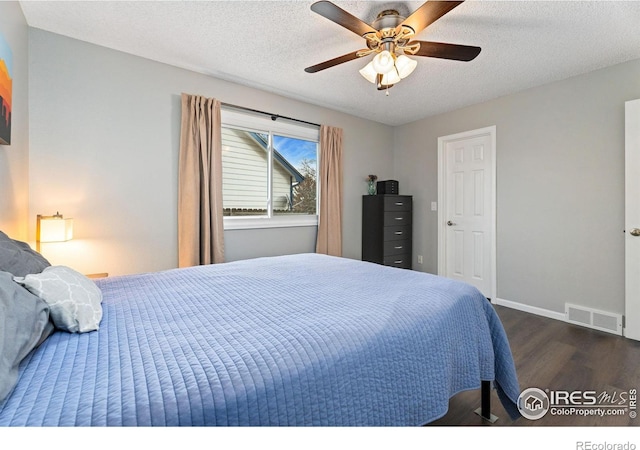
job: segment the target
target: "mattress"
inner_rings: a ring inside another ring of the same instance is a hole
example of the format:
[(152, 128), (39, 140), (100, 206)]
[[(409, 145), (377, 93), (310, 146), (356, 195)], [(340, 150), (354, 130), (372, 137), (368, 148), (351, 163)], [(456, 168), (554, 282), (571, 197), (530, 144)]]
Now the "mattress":
[(491, 380), (508, 412), (515, 415), (519, 386), (509, 345), (503, 327), (491, 304), (473, 286), (419, 272), (316, 254), (264, 258), (96, 280), (103, 293), (103, 318), (98, 331), (82, 334), (56, 332), (21, 363), (18, 385), (0, 407), (0, 426), (416, 426), (431, 422), (447, 413), (449, 399), (462, 390), (479, 389), (481, 380)]

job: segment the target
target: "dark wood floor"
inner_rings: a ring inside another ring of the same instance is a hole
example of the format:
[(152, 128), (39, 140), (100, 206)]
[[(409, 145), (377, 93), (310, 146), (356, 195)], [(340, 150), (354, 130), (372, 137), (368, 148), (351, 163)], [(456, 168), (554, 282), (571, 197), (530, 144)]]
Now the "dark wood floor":
[[(499, 306), (495, 306), (507, 333), (516, 365), (521, 391), (532, 386), (542, 389), (574, 391), (583, 390), (606, 391), (610, 393), (640, 389), (640, 343), (629, 339)], [(492, 412), (499, 417), (499, 421), (489, 426), (640, 426), (640, 418), (633, 419), (628, 416), (602, 417), (555, 416), (548, 413), (541, 419), (529, 420), (523, 417), (513, 422), (502, 407), (494, 390), (492, 394)], [(448, 415), (431, 424), (440, 426), (457, 425), (488, 425), (485, 421), (473, 412), (480, 405), (480, 391), (466, 391), (451, 399)]]

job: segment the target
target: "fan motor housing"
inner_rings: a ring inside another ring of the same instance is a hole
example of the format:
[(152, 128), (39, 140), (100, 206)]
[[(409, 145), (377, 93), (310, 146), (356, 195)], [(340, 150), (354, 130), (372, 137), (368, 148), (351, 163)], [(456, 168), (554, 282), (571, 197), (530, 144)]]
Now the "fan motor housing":
[(405, 17), (400, 16), (398, 11), (390, 9), (391, 10), (385, 10), (378, 14), (371, 26), (378, 31), (381, 31), (387, 29), (394, 29), (404, 21)]

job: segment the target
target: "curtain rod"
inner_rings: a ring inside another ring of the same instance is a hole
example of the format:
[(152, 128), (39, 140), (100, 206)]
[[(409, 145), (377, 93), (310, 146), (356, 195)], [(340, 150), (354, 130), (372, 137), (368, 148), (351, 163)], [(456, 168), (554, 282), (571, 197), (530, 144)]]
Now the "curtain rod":
[(279, 119), (283, 119), (298, 122), (317, 127), (319, 128), (322, 125), (311, 122), (306, 121), (277, 114), (266, 112), (245, 107), (240, 106), (227, 103), (221, 102), (221, 105), (232, 108), (270, 116), (273, 121)]

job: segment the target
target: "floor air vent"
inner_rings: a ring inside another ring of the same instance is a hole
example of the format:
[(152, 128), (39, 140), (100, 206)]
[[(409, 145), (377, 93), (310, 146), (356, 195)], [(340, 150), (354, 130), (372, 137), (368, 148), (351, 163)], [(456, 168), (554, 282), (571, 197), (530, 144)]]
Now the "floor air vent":
[(601, 311), (581, 306), (569, 304), (565, 304), (565, 320), (570, 323), (584, 326), (602, 331), (613, 333), (618, 335), (622, 335), (622, 315)]

